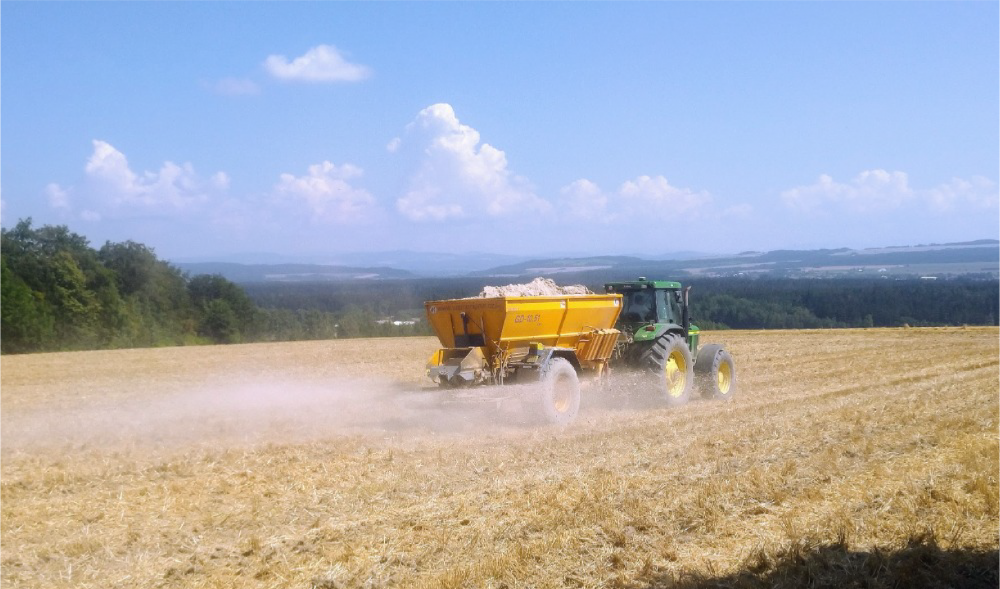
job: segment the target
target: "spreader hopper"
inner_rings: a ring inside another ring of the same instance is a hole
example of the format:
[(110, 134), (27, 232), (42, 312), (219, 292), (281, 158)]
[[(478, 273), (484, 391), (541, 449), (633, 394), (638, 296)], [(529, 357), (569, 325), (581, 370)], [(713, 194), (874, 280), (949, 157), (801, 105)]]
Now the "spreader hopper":
[(444, 348), (433, 355), (428, 366), (429, 375), (437, 382), (454, 386), (489, 381), (501, 382), (526, 368), (537, 372), (552, 357), (565, 357), (577, 370), (602, 370), (612, 352), (619, 332), (613, 328), (621, 309), (621, 296), (617, 294), (593, 294), (589, 295), (526, 296), (458, 299), (426, 302), (427, 318)]

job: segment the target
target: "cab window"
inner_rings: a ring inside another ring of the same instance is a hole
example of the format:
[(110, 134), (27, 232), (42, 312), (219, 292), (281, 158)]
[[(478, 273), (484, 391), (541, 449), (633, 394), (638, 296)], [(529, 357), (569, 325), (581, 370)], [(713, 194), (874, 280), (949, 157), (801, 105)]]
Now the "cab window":
[(655, 321), (657, 317), (653, 292), (638, 290), (628, 292), (625, 297), (622, 315), (625, 320), (634, 322), (647, 321)]
[(661, 290), (656, 290), (656, 302), (658, 321), (662, 323), (672, 322), (671, 311), (668, 301), (669, 297), (667, 291)]
[(682, 319), (680, 310), (679, 291), (671, 290), (658, 290), (656, 293), (656, 304), (658, 320), (659, 322), (680, 324)]

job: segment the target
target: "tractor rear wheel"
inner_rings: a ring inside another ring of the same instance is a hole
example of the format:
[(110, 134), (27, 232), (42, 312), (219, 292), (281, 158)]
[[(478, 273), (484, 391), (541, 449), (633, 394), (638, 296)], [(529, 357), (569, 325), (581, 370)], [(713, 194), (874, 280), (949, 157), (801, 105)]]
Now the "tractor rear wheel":
[(736, 389), (736, 373), (731, 355), (721, 346), (717, 344), (711, 344), (702, 347), (699, 351), (695, 365), (695, 371), (697, 384), (702, 396), (709, 399), (722, 400), (727, 400), (731, 399)]
[(581, 398), (579, 378), (572, 364), (566, 359), (557, 357), (550, 360), (547, 367), (540, 376), (540, 389), (537, 400), (538, 415), (549, 423), (559, 425), (566, 425), (574, 420), (579, 410)]
[(641, 365), (654, 373), (660, 381), (661, 398), (670, 406), (683, 405), (689, 400), (694, 381), (693, 364), (690, 350), (684, 339), (676, 334), (667, 334), (657, 340), (643, 352), (640, 359)]

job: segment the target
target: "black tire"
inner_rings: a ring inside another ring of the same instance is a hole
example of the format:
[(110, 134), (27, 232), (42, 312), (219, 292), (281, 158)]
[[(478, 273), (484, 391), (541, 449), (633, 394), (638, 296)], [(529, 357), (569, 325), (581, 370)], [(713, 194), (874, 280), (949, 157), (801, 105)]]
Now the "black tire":
[(557, 357), (550, 360), (547, 367), (539, 376), (540, 390), (537, 397), (537, 415), (547, 423), (558, 425), (565, 425), (571, 423), (575, 418), (579, 410), (581, 397), (579, 379), (575, 369), (567, 359)]
[(703, 398), (726, 401), (732, 398), (736, 390), (737, 379), (733, 360), (730, 354), (721, 346), (717, 344), (710, 344), (703, 347), (699, 350), (695, 364), (696, 383)]
[(686, 342), (679, 334), (668, 334), (659, 338), (643, 352), (640, 358), (640, 365), (654, 374), (658, 380), (658, 396), (669, 406), (678, 406), (687, 403), (694, 387), (694, 377), (692, 356)]

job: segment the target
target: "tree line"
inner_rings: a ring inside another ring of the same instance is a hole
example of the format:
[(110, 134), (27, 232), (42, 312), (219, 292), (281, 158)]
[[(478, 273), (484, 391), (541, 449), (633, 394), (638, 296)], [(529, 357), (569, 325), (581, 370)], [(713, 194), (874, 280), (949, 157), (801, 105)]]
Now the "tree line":
[(260, 308), (240, 286), (218, 275), (188, 276), (164, 260), (159, 260), (152, 249), (135, 241), (108, 242), (98, 249), (91, 247), (87, 239), (63, 226), (33, 227), (30, 218), (0, 232), (0, 352), (7, 353), (307, 339), (387, 335), (415, 333), (417, 329), (377, 323), (371, 311), (350, 307), (337, 314), (313, 309)]
[[(330, 283), (262, 283), (238, 285), (219, 275), (189, 276), (157, 256), (152, 249), (136, 241), (108, 242), (95, 250), (84, 237), (63, 226), (32, 227), (31, 218), (0, 232), (0, 353), (224, 343), (431, 334), (422, 310), (424, 301), (473, 296), (497, 279), (478, 277), (430, 278)], [(1000, 314), (997, 280), (890, 280), (731, 278), (681, 280), (694, 287), (691, 298), (693, 320), (704, 329), (772, 329), (964, 325), (997, 325)], [(415, 324), (394, 325), (391, 319), (418, 319)], [(587, 285), (596, 292), (602, 292), (602, 282)]]
[[(776, 329), (980, 325), (996, 325), (1000, 314), (1000, 283), (995, 279), (956, 279), (939, 281), (846, 278), (800, 279), (776, 278), (717, 278), (679, 277), (685, 286), (691, 286), (691, 313), (696, 324), (705, 329)], [(423, 301), (474, 296), (487, 284), (503, 284), (495, 278), (471, 277), (455, 277), (333, 283), (258, 283), (244, 285), (250, 297), (261, 306), (338, 313), (348, 309), (364, 309), (373, 316), (423, 317)], [(590, 279), (585, 283), (593, 292), (602, 292), (605, 277)], [(606, 280), (626, 280), (630, 278), (614, 275)], [(554, 279), (565, 285), (571, 283), (555, 275)], [(657, 276), (654, 278), (669, 280), (677, 277)]]
[(986, 325), (997, 325), (1000, 317), (1000, 283), (996, 280), (959, 279), (932, 281), (916, 279), (790, 279), (768, 278), (749, 279), (722, 278), (692, 281), (692, 315), (702, 328), (765, 329)]

